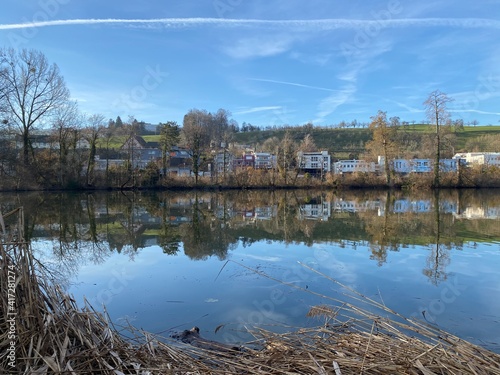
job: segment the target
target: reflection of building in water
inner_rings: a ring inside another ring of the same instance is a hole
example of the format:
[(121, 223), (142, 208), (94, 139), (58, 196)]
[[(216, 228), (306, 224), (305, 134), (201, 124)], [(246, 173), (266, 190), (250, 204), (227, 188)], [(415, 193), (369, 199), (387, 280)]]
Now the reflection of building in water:
[(174, 207), (191, 208), (195, 204), (210, 204), (210, 199), (207, 197), (200, 196), (198, 197), (188, 197), (190, 198), (184, 197), (178, 197), (174, 199), (171, 199), (169, 203), (169, 207)]
[(468, 207), (463, 210), (460, 214), (456, 213), (453, 215), (457, 218), (470, 219), (500, 219), (500, 207), (479, 207)]
[(440, 205), (440, 212), (444, 213), (448, 213), (455, 214), (458, 210), (458, 202), (456, 201), (444, 200), (440, 200), (439, 207)]
[(191, 220), (189, 217), (185, 216), (170, 215), (166, 218), (166, 222), (167, 222), (172, 225), (178, 225), (191, 222)]
[(218, 219), (223, 220), (227, 220), (231, 219), (237, 215), (237, 212), (236, 212), (232, 203), (226, 205), (218, 204), (215, 208), (215, 215)]
[(299, 208), (299, 219), (303, 220), (306, 219), (318, 220), (323, 221), (327, 221), (331, 214), (331, 202), (327, 201), (323, 201), (322, 199), (314, 199), (305, 204), (301, 204)]
[(263, 206), (255, 207), (252, 209), (243, 210), (242, 215), (245, 220), (253, 221), (262, 220), (270, 220), (277, 216), (277, 208), (276, 204), (271, 206)]
[(361, 201), (337, 199), (333, 203), (333, 209), (337, 212), (358, 212), (375, 211), (379, 210), (380, 204), (380, 200), (371, 200)]
[(412, 201), (408, 199), (399, 199), (394, 202), (393, 211), (395, 213), (403, 213), (407, 212), (420, 213), (426, 213), (431, 211), (432, 207), (430, 200), (418, 200)]
[[(431, 212), (434, 206), (431, 200), (417, 200), (403, 199), (399, 199), (394, 202), (392, 209), (392, 213), (427, 213)], [(439, 211), (443, 213), (451, 213), (453, 214), (457, 212), (457, 202), (449, 200), (444, 199), (439, 201)], [(385, 206), (380, 206), (379, 212), (379, 216), (383, 216), (385, 213)]]
[[(95, 218), (102, 218), (123, 215), (123, 211), (122, 210), (107, 206), (106, 204), (97, 204), (92, 207), (93, 208), (92, 212), (93, 212)], [(89, 203), (87, 200), (81, 200), (80, 203), (83, 212), (84, 212), (88, 213), (88, 209)]]

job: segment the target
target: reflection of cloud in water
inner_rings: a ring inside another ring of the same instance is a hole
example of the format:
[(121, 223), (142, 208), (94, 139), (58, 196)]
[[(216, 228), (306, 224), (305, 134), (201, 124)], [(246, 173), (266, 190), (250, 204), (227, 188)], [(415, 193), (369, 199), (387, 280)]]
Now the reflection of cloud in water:
[(417, 259), (425, 258), (427, 255), (423, 253), (410, 253), (405, 257), (400, 259), (392, 263), (397, 264), (406, 264)]
[(128, 325), (128, 324), (133, 322), (137, 320), (137, 316), (133, 316), (125, 315), (116, 319), (116, 322), (119, 324), (124, 325)]
[(219, 302), (219, 300), (214, 298), (208, 298), (203, 301), (206, 303), (215, 303)]
[(273, 306), (274, 311), (254, 309), (243, 307), (228, 309), (225, 313), (221, 315), (221, 321), (242, 324), (251, 327), (258, 326), (264, 324), (290, 324), (289, 315), (277, 311), (276, 306)]
[(353, 262), (344, 262), (338, 259), (338, 257), (334, 256), (332, 252), (335, 248), (331, 247), (327, 248), (319, 244), (314, 246), (314, 256), (320, 266), (317, 270), (326, 275), (345, 284), (352, 284), (349, 286), (354, 286), (358, 280), (355, 263)]
[(245, 253), (238, 253), (238, 256), (243, 257), (249, 258), (251, 259), (264, 261), (269, 262), (277, 262), (282, 261), (282, 258), (281, 257), (271, 256), (261, 256)]

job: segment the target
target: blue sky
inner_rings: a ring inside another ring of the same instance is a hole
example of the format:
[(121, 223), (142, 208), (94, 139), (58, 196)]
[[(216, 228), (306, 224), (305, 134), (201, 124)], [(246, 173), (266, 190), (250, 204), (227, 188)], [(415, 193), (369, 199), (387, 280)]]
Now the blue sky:
[(366, 122), (379, 110), (387, 111), (389, 117), (398, 116), (404, 121), (421, 121), (425, 118), (423, 102), (431, 91), (439, 89), (455, 99), (450, 108), (454, 119), (462, 118), (466, 123), (475, 119), (481, 124), (500, 125), (500, 4), (497, 0), (420, 2), (401, 0), (380, 1), (284, 0), (131, 1), (61, 0), (2, 0), (0, 19), (0, 47), (33, 48), (43, 51), (48, 59), (59, 66), (74, 99), (78, 101), (81, 110), (90, 114), (100, 113), (109, 118), (133, 116), (139, 120), (155, 123), (173, 120), (182, 123), (183, 115), (193, 108), (215, 111), (220, 108), (228, 109), (240, 124), (245, 121), (259, 126), (313, 123), (317, 125), (329, 125), (344, 121)]

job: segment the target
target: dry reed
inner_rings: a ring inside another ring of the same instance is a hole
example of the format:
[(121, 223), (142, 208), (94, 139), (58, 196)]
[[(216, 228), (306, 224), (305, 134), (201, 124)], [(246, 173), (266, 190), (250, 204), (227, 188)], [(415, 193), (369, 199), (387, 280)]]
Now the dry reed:
[[(0, 368), (3, 374), (133, 374), (137, 375), (158, 374), (372, 374), (500, 374), (500, 355), (469, 343), (434, 327), (406, 319), (382, 305), (351, 290), (354, 303), (332, 299), (332, 304), (311, 307), (308, 316), (324, 319), (322, 326), (280, 334), (261, 329), (252, 329), (255, 340), (240, 352), (208, 350), (182, 344), (129, 327), (127, 338), (120, 333), (110, 321), (107, 315), (96, 312), (88, 303), (82, 308), (78, 307), (73, 299), (56, 285), (50, 284), (40, 271), (27, 243), (22, 240), (22, 211), (18, 211), (20, 224), (11, 230), (5, 228), (3, 217), (0, 215), (1, 236), (0, 253), (1, 315), (0, 320)], [(9, 320), (10, 312), (15, 313), (15, 326)], [(9, 351), (10, 341), (14, 341), (14, 351)], [(14, 288), (8, 288), (14, 274)], [(377, 308), (384, 316), (370, 312)]]

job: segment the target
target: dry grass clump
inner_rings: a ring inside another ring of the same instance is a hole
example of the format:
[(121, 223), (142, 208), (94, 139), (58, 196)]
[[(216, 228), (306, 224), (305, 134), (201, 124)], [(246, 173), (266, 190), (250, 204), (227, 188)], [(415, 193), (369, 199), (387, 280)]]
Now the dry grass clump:
[[(2, 292), (0, 310), (0, 374), (136, 374), (328, 374), (500, 374), (500, 355), (496, 354), (432, 327), (405, 319), (374, 301), (355, 293), (356, 305), (332, 299), (332, 305), (313, 306), (307, 316), (324, 320), (319, 327), (298, 330), (283, 334), (257, 329), (251, 331), (256, 339), (240, 351), (209, 350), (183, 344), (129, 327), (126, 339), (110, 322), (107, 316), (96, 312), (88, 304), (82, 309), (60, 288), (47, 282), (42, 270), (31, 253), (29, 244), (22, 240), (21, 226), (7, 233), (0, 214), (0, 283)], [(14, 295), (4, 292), (13, 285), (9, 285), (13, 274), (15, 279)], [(10, 323), (10, 312), (15, 313), (15, 326)], [(378, 308), (386, 317), (373, 313), (374, 308)]]

